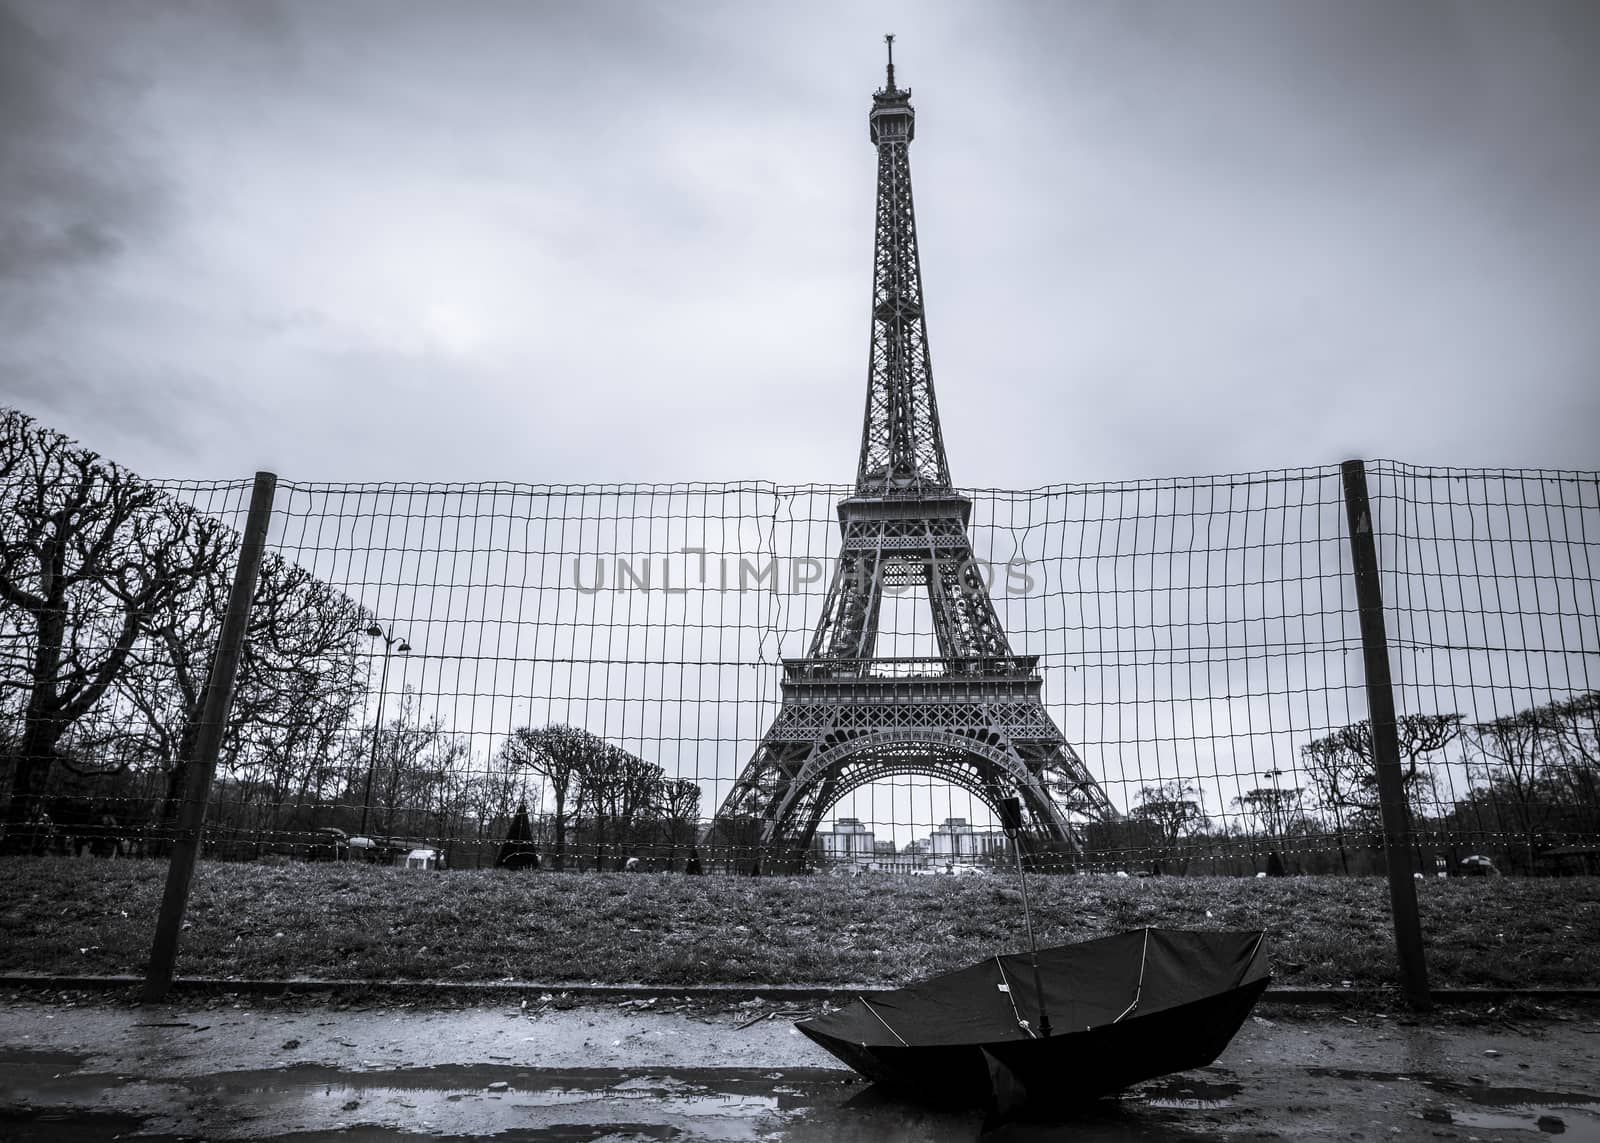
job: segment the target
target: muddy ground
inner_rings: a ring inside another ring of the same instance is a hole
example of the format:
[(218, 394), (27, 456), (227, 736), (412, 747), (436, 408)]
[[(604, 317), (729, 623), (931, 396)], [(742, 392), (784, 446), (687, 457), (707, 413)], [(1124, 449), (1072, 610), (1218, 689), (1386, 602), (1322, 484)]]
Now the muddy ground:
[(77, 1141), (123, 1139), (372, 1140), (407, 1135), (550, 1143), (598, 1140), (928, 1140), (1395, 1139), (1530, 1140), (1547, 1135), (1600, 1142), (1600, 1010), (1516, 1008), (1428, 1017), (1261, 1006), (1216, 1065), (1143, 1085), (1066, 1122), (1004, 1121), (973, 1112), (928, 1110), (898, 1101), (862, 1083), (792, 1028), (801, 1006), (644, 1000), (577, 1004), (555, 995), (467, 1008), (225, 998), (150, 1007), (83, 994), (46, 997), (35, 994), (0, 997), (0, 1139)]

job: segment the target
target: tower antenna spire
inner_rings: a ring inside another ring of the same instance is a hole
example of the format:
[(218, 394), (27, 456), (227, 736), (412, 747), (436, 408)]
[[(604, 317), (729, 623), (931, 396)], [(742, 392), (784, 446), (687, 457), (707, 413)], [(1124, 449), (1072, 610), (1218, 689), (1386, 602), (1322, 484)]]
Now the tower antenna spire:
[(886, 34), (884, 38), (886, 43), (888, 56), (887, 63), (887, 90), (892, 92), (896, 90), (894, 77), (893, 48), (894, 34)]

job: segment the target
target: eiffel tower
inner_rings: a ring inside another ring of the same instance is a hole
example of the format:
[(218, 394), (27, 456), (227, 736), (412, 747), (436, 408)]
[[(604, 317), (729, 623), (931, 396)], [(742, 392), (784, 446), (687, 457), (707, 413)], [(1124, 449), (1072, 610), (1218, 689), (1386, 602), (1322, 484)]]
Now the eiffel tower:
[[(1072, 817), (1112, 818), (1117, 812), (1043, 706), (1037, 656), (1013, 654), (972, 551), (968, 530), (971, 502), (952, 486), (942, 437), (928, 353), (908, 151), (915, 130), (910, 90), (896, 87), (890, 35), (886, 86), (875, 93), (868, 126), (878, 157), (871, 347), (867, 401), (855, 492), (837, 505), (842, 537), (840, 558), (805, 658), (783, 660), (782, 708), (719, 810), (708, 837), (740, 850), (746, 872), (800, 869), (822, 817), (839, 799), (875, 780), (898, 775), (924, 775), (967, 789), (999, 815), (1002, 799), (1015, 795), (1025, 808), (1026, 848), (1034, 858), (1073, 850)], [(936, 659), (890, 658), (875, 655), (884, 594), (917, 586), (927, 592), (939, 654)]]

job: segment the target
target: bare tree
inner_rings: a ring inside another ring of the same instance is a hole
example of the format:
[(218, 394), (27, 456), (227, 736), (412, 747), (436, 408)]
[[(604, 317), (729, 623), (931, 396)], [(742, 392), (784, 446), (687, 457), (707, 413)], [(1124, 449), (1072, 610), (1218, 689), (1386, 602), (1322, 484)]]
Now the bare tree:
[[(1141, 787), (1139, 799), (1130, 814), (1130, 818), (1146, 827), (1159, 860), (1163, 862), (1173, 862), (1179, 850), (1179, 842), (1204, 828), (1208, 820), (1204, 811), (1202, 795), (1196, 786), (1178, 779), (1157, 785)], [(1181, 861), (1181, 868), (1187, 868), (1187, 861)]]
[(1569, 699), (1553, 702), (1539, 709), (1538, 713), (1547, 728), (1551, 747), (1547, 761), (1550, 777), (1566, 802), (1577, 812), (1579, 823), (1588, 832), (1600, 832), (1600, 691), (1589, 691)]
[(620, 850), (627, 845), (641, 816), (654, 806), (663, 778), (662, 768), (616, 746), (607, 743), (604, 749), (591, 753), (579, 773), (585, 800), (592, 816), (596, 848), (596, 866), (603, 867), (607, 844), (615, 844)]
[(572, 817), (581, 811), (584, 788), (581, 777), (609, 747), (604, 740), (586, 730), (553, 724), (539, 729), (521, 728), (513, 732), (501, 747), (500, 756), (508, 765), (525, 767), (540, 775), (548, 785), (553, 808), (553, 845), (551, 855), (552, 868), (559, 871), (565, 866), (568, 827)]
[(698, 829), (702, 791), (698, 782), (684, 778), (663, 779), (658, 796), (657, 809), (661, 821), (663, 837), (668, 847), (668, 869), (674, 866), (679, 848), (693, 845)]
[(471, 757), (468, 739), (450, 733), (438, 717), (421, 718), (415, 692), (408, 688), (402, 692), (399, 712), (381, 726), (367, 764), (374, 773), (371, 797), (373, 833), (391, 836), (448, 833), (451, 820), (464, 811), (467, 798), (466, 768)]
[(502, 750), (486, 761), (484, 768), (467, 776), (463, 790), (463, 812), (472, 818), (476, 833), (481, 838), (486, 830), (498, 827), (520, 805), (527, 807), (531, 801), (531, 812), (537, 815), (539, 808), (538, 789), (528, 790), (528, 774), (525, 770), (509, 762)]
[(39, 814), (58, 747), (69, 728), (98, 704), (121, 671), (150, 620), (197, 581), (217, 572), (230, 538), (225, 528), (61, 435), (12, 410), (0, 412), (0, 600), (23, 639), (26, 671), (0, 680), (1, 685), (25, 692), (23, 723), (16, 749), (4, 850), (34, 849), (43, 840), (27, 824)]
[(1546, 822), (1551, 810), (1551, 784), (1544, 776), (1544, 754), (1549, 742), (1549, 724), (1540, 711), (1527, 710), (1501, 718), (1471, 725), (1472, 740), (1484, 761), (1483, 766), (1497, 800), (1511, 808), (1526, 851), (1530, 870), (1535, 859), (1537, 830)]
[(1232, 804), (1251, 820), (1253, 829), (1275, 841), (1287, 836), (1291, 827), (1301, 816), (1304, 793), (1302, 787), (1264, 787), (1252, 789), (1232, 800)]
[[(1318, 805), (1333, 815), (1342, 868), (1349, 873), (1345, 828), (1377, 829), (1381, 820), (1378, 782), (1370, 720), (1362, 720), (1300, 747), (1306, 773)], [(1453, 714), (1403, 715), (1397, 719), (1396, 728), (1402, 767), (1401, 779), (1408, 813), (1417, 808), (1424, 795), (1432, 791), (1432, 775), (1423, 760), (1448, 745), (1460, 735), (1463, 716)]]
[[(272, 805), (282, 807), (291, 797), (299, 800), (328, 780), (328, 762), (355, 715), (364, 694), (364, 680), (358, 666), (359, 636), (370, 617), (350, 598), (301, 567), (270, 553), (262, 563), (224, 742), (225, 769), (260, 768), (270, 775)], [(166, 793), (161, 815), (163, 827), (176, 821), (205, 699), (205, 685), (228, 597), (226, 575), (204, 576), (149, 621), (148, 637), (137, 646), (116, 686), (137, 712), (167, 767)]]

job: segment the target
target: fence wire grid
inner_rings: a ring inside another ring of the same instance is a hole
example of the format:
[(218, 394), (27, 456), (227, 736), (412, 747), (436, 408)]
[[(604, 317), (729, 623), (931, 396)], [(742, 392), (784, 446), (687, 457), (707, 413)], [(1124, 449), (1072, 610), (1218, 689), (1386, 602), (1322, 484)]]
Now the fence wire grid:
[[(783, 659), (805, 655), (836, 563), (842, 486), (747, 483), (650, 485), (279, 483), (245, 655), (207, 818), (207, 851), (220, 858), (355, 858), (472, 868), (514, 860), (570, 868), (726, 868), (708, 826), (782, 704)], [(1376, 872), (1384, 867), (1341, 470), (1327, 467), (1196, 478), (971, 491), (971, 544), (1014, 654), (1038, 656), (1045, 706), (1115, 809), (1078, 820), (1062, 869), (1182, 872)], [(1600, 475), (1578, 471), (1430, 469), (1381, 460), (1367, 466), (1418, 871), (1594, 872), (1600, 845), (1600, 641), (1595, 576), (1600, 530)], [(106, 464), (48, 455), (38, 434), (12, 434), (0, 603), (0, 713), (13, 837), (55, 852), (148, 853), (172, 824), (248, 502), (249, 482), (143, 482)], [(836, 801), (813, 842), (810, 867), (821, 873), (978, 871), (1008, 855), (990, 804), (971, 790), (908, 774), (871, 783)], [(887, 592), (875, 654), (883, 660), (939, 657), (929, 600), (915, 588)], [(75, 538), (51, 537), (63, 498), (80, 485), (87, 505)], [(48, 569), (55, 556), (83, 571), (52, 604)]]

